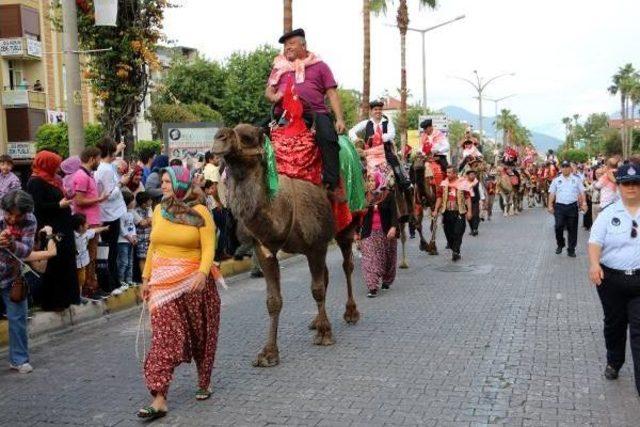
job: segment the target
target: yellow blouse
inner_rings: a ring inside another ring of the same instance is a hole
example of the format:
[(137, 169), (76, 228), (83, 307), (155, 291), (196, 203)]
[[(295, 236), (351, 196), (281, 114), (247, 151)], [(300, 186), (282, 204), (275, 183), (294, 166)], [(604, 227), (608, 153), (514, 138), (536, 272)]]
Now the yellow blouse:
[(214, 260), (215, 246), (215, 227), (211, 212), (204, 205), (197, 205), (193, 207), (204, 219), (205, 225), (199, 228), (171, 222), (162, 217), (160, 204), (154, 210), (152, 220), (152, 230), (150, 236), (150, 242), (142, 278), (150, 279), (152, 267), (151, 259), (155, 253), (164, 257), (177, 258), (200, 259), (199, 271), (207, 275), (210, 271)]

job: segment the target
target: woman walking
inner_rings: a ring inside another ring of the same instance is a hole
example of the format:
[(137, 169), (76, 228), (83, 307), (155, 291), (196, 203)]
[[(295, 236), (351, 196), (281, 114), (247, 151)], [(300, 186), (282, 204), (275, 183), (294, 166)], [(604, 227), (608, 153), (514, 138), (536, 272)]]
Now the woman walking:
[(205, 400), (211, 396), (210, 379), (216, 350), (219, 325), (220, 301), (215, 283), (223, 280), (213, 263), (215, 244), (215, 229), (212, 217), (206, 206), (202, 191), (196, 186), (192, 185), (188, 168), (173, 166), (161, 171), (162, 202), (155, 208), (152, 221), (153, 227), (143, 277), (142, 293), (149, 306), (152, 332), (151, 347), (144, 365), (144, 374), (147, 387), (154, 398), (151, 404), (138, 412), (139, 417), (149, 419), (159, 418), (167, 414), (167, 395), (174, 368), (195, 359), (198, 376), (198, 388), (195, 395), (196, 400)]
[(41, 151), (35, 156), (32, 167), (32, 175), (27, 184), (26, 191), (32, 195), (35, 207), (34, 211), (39, 228), (48, 225), (52, 227), (54, 233), (60, 235), (61, 239), (57, 246), (57, 256), (48, 261), (46, 270), (42, 276), (42, 309), (46, 311), (60, 311), (66, 309), (72, 304), (80, 304), (79, 289), (76, 270), (74, 231), (71, 218), (71, 200), (65, 198), (62, 181), (57, 175), (62, 159), (59, 155), (48, 151)]
[(393, 283), (396, 275), (397, 241), (396, 237), (398, 224), (394, 195), (385, 188), (385, 176), (378, 171), (368, 177), (369, 190), (367, 196), (369, 207), (364, 217), (360, 235), (361, 240), (360, 245), (362, 256), (361, 266), (365, 283), (369, 291), (368, 298), (377, 297), (380, 284), (383, 290), (389, 289)]
[(640, 395), (640, 238), (639, 234), (640, 212), (640, 164), (629, 164), (619, 167), (616, 176), (620, 195), (620, 199), (602, 210), (592, 226), (588, 249), (590, 266), (589, 277), (596, 286), (604, 310), (604, 333), (607, 364), (603, 375), (609, 380), (618, 379), (618, 373), (625, 361), (627, 330), (629, 328), (630, 344), (634, 368), (636, 389)]

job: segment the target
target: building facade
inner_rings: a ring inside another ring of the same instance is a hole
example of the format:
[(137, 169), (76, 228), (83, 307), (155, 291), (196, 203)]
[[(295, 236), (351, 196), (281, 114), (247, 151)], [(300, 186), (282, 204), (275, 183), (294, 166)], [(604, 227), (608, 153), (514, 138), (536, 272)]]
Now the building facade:
[[(52, 12), (51, 0), (0, 0), (0, 153), (9, 154), (18, 161), (28, 163), (35, 154), (35, 138), (38, 128), (45, 123), (56, 123), (65, 120), (65, 69), (63, 55), (62, 33), (57, 31), (50, 18)], [(95, 104), (88, 85), (83, 81), (82, 94), (84, 123), (95, 122)]]

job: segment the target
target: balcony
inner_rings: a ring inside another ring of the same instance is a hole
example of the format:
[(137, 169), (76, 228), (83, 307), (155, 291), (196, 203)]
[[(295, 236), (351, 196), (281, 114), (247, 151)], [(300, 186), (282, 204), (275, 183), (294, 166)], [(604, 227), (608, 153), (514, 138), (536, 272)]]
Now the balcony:
[(29, 37), (16, 37), (12, 38), (0, 38), (0, 57), (10, 59), (33, 60), (40, 60), (42, 57), (42, 47), (41, 42)]
[(20, 108), (25, 108), (38, 109), (42, 110), (46, 109), (46, 93), (41, 91), (21, 90), (6, 90), (2, 92), (2, 105), (5, 109)]

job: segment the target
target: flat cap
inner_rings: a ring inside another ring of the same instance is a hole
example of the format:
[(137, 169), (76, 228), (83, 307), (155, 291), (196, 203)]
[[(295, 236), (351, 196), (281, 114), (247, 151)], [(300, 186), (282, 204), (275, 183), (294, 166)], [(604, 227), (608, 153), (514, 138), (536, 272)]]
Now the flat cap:
[(425, 129), (428, 127), (433, 125), (433, 120), (431, 119), (424, 119), (420, 124), (420, 128)]
[(280, 37), (279, 42), (280, 44), (284, 44), (288, 39), (295, 37), (301, 37), (305, 38), (305, 31), (301, 28), (299, 28), (292, 31), (288, 32), (284, 34)]
[(371, 109), (378, 107), (384, 107), (384, 102), (381, 100), (374, 100), (369, 103), (370, 108), (373, 108)]

